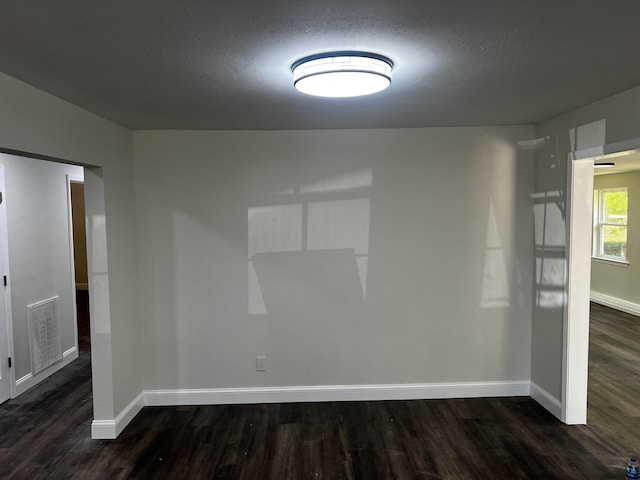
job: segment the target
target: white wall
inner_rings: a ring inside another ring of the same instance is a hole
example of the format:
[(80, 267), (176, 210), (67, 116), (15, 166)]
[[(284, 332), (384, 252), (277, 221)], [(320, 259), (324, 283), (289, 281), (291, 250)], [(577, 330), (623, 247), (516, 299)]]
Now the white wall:
[(627, 258), (629, 264), (624, 266), (593, 260), (591, 264), (591, 290), (600, 294), (604, 294), (619, 300), (637, 305), (640, 311), (640, 171), (617, 174), (597, 175), (594, 179), (594, 188), (603, 188), (628, 187), (629, 208), (628, 213)]
[[(90, 233), (88, 240), (95, 247), (89, 253), (92, 306), (92, 339), (94, 418), (112, 420), (141, 392), (142, 382), (140, 364), (140, 333), (138, 321), (138, 291), (136, 249), (137, 244), (131, 134), (129, 130), (0, 73), (0, 149), (13, 150), (63, 159), (69, 162), (102, 167), (85, 171), (86, 204)], [(102, 238), (106, 225), (106, 240), (96, 245), (96, 241)]]
[(66, 174), (82, 178), (83, 172), (82, 167), (23, 158), (12, 155), (0, 154), (0, 164), (4, 165), (5, 177), (7, 224), (13, 331), (13, 341), (16, 381), (33, 373), (30, 358), (27, 306), (55, 296), (59, 296), (58, 313), (61, 322), (62, 348), (63, 353), (76, 346), (73, 290), (71, 280), (71, 256), (69, 240), (67, 189)]
[[(141, 316), (145, 333), (145, 389), (174, 389), (301, 385), (342, 385), (529, 380), (530, 368), (532, 265), (532, 226), (533, 152), (519, 148), (517, 142), (533, 138), (533, 126), (494, 128), (442, 128), (402, 130), (246, 132), (134, 132), (141, 271)], [(267, 356), (267, 373), (255, 373), (255, 356)]]
[(557, 400), (562, 401), (562, 365), (563, 313), (566, 299), (565, 280), (565, 209), (567, 178), (567, 157), (570, 152), (638, 138), (640, 130), (640, 86), (620, 94), (610, 97), (541, 123), (536, 126), (536, 137), (540, 139), (539, 147), (536, 151), (536, 179), (535, 186), (536, 208), (536, 282), (534, 288), (534, 312), (533, 316), (531, 377), (532, 381)]

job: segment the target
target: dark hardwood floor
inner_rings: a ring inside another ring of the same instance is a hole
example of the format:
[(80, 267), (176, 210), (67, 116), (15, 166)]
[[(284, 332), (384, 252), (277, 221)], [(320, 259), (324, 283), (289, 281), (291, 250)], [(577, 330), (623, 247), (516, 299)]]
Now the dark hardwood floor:
[(587, 426), (565, 426), (529, 398), (516, 398), (367, 402), (346, 402), (145, 408), (115, 441), (90, 440), (91, 403), (90, 360), (87, 350), (71, 365), (27, 393), (0, 406), (0, 479), (364, 479), (622, 479), (627, 456), (640, 453), (640, 385), (640, 319), (592, 304), (589, 416)]

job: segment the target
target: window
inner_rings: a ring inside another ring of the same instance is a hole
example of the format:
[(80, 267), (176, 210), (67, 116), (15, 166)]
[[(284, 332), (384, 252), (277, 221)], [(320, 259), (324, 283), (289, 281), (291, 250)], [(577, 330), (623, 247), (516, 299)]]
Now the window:
[(599, 258), (617, 261), (626, 261), (627, 239), (628, 197), (628, 191), (626, 187), (621, 188), (601, 189), (594, 191), (594, 211), (593, 256)]

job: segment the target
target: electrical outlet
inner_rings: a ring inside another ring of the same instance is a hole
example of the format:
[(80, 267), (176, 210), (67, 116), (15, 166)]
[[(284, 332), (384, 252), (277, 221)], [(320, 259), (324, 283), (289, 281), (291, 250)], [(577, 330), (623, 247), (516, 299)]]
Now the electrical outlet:
[(266, 372), (266, 357), (264, 356), (259, 356), (257, 357), (256, 358), (256, 371), (259, 372)]

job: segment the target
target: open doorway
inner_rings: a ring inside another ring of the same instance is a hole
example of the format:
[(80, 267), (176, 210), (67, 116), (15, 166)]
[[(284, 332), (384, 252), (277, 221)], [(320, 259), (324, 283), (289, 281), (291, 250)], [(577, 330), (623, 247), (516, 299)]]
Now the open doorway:
[[(105, 199), (105, 186), (102, 167), (86, 165), (82, 166), (60, 159), (11, 150), (3, 150), (0, 146), (0, 163), (4, 165), (6, 189), (2, 204), (6, 207), (10, 204), (19, 209), (11, 215), (8, 211), (9, 224), (5, 232), (13, 232), (6, 243), (15, 246), (14, 255), (6, 263), (12, 265), (7, 288), (11, 290), (11, 311), (23, 313), (22, 321), (9, 320), (9, 325), (21, 327), (10, 332), (8, 340), (12, 346), (11, 379), (11, 399), (19, 396), (76, 358), (78, 354), (76, 317), (63, 312), (62, 318), (73, 318), (73, 323), (64, 325), (63, 361), (54, 363), (44, 370), (34, 374), (31, 363), (28, 335), (29, 331), (24, 320), (26, 305), (34, 303), (29, 298), (51, 298), (50, 292), (33, 292), (38, 289), (54, 286), (59, 282), (68, 286), (70, 291), (75, 291), (70, 280), (74, 273), (73, 264), (68, 255), (70, 251), (69, 190), (65, 175), (84, 174), (84, 192), (89, 286), (91, 290), (90, 305), (91, 317), (90, 321), (91, 353), (85, 357), (90, 363), (91, 388), (93, 399), (94, 419), (91, 432), (93, 438), (115, 438), (126, 423), (109, 419), (113, 416), (113, 384), (105, 379), (112, 379), (109, 277), (107, 255), (107, 233)], [(39, 194), (53, 191), (41, 176), (33, 175), (34, 165), (46, 165), (48, 169), (62, 170), (54, 189), (62, 194), (55, 200), (34, 205), (34, 199)], [(28, 252), (40, 254), (37, 259), (54, 259), (56, 264), (39, 269)], [(57, 233), (59, 228), (65, 236), (52, 235), (52, 229), (34, 233), (25, 226), (31, 222), (42, 228), (54, 227)], [(65, 309), (76, 308), (75, 300), (63, 302)], [(23, 277), (35, 271), (42, 273), (33, 280)], [(64, 212), (63, 219), (55, 218), (51, 211), (52, 206), (58, 214)], [(58, 272), (58, 268), (67, 268), (65, 273)], [(53, 255), (59, 248), (62, 255)], [(18, 287), (29, 289), (22, 293)], [(10, 173), (7, 163), (11, 163)]]
[[(640, 165), (633, 166), (640, 158), (640, 138), (620, 144), (608, 145), (587, 151), (574, 153), (568, 164), (568, 196), (569, 206), (567, 220), (567, 253), (568, 275), (567, 287), (568, 299), (566, 306), (564, 332), (563, 393), (562, 418), (567, 423), (586, 423), (587, 415), (587, 399), (589, 340), (589, 310), (592, 288), (591, 284), (593, 247), (592, 243), (594, 228), (594, 214), (600, 214), (594, 208), (594, 164), (605, 163), (614, 163), (616, 168), (610, 167), (611, 174), (637, 170)], [(623, 268), (622, 262), (615, 268)], [(607, 261), (600, 259), (593, 262)]]
[(6, 210), (7, 261), (6, 280), (7, 302), (11, 307), (11, 314), (7, 315), (8, 332), (6, 339), (9, 345), (10, 357), (11, 398), (19, 396), (76, 359), (79, 354), (78, 348), (73, 257), (73, 240), (71, 236), (71, 207), (69, 183), (70, 177), (83, 182), (83, 167), (40, 159), (29, 158), (14, 154), (0, 153), (0, 163), (3, 167), (5, 188), (2, 207)]
[(594, 168), (594, 227), (593, 255), (591, 263), (591, 298), (598, 303), (634, 315), (640, 315), (640, 265), (637, 261), (640, 257), (640, 236), (637, 229), (640, 224), (640, 152), (633, 150), (595, 160), (595, 165), (603, 168)]
[(85, 207), (84, 194), (84, 181), (77, 177), (69, 178), (69, 185), (73, 250), (73, 261), (75, 285), (76, 318), (77, 328), (78, 346), (80, 355), (90, 353), (90, 348), (89, 288), (87, 262)]

